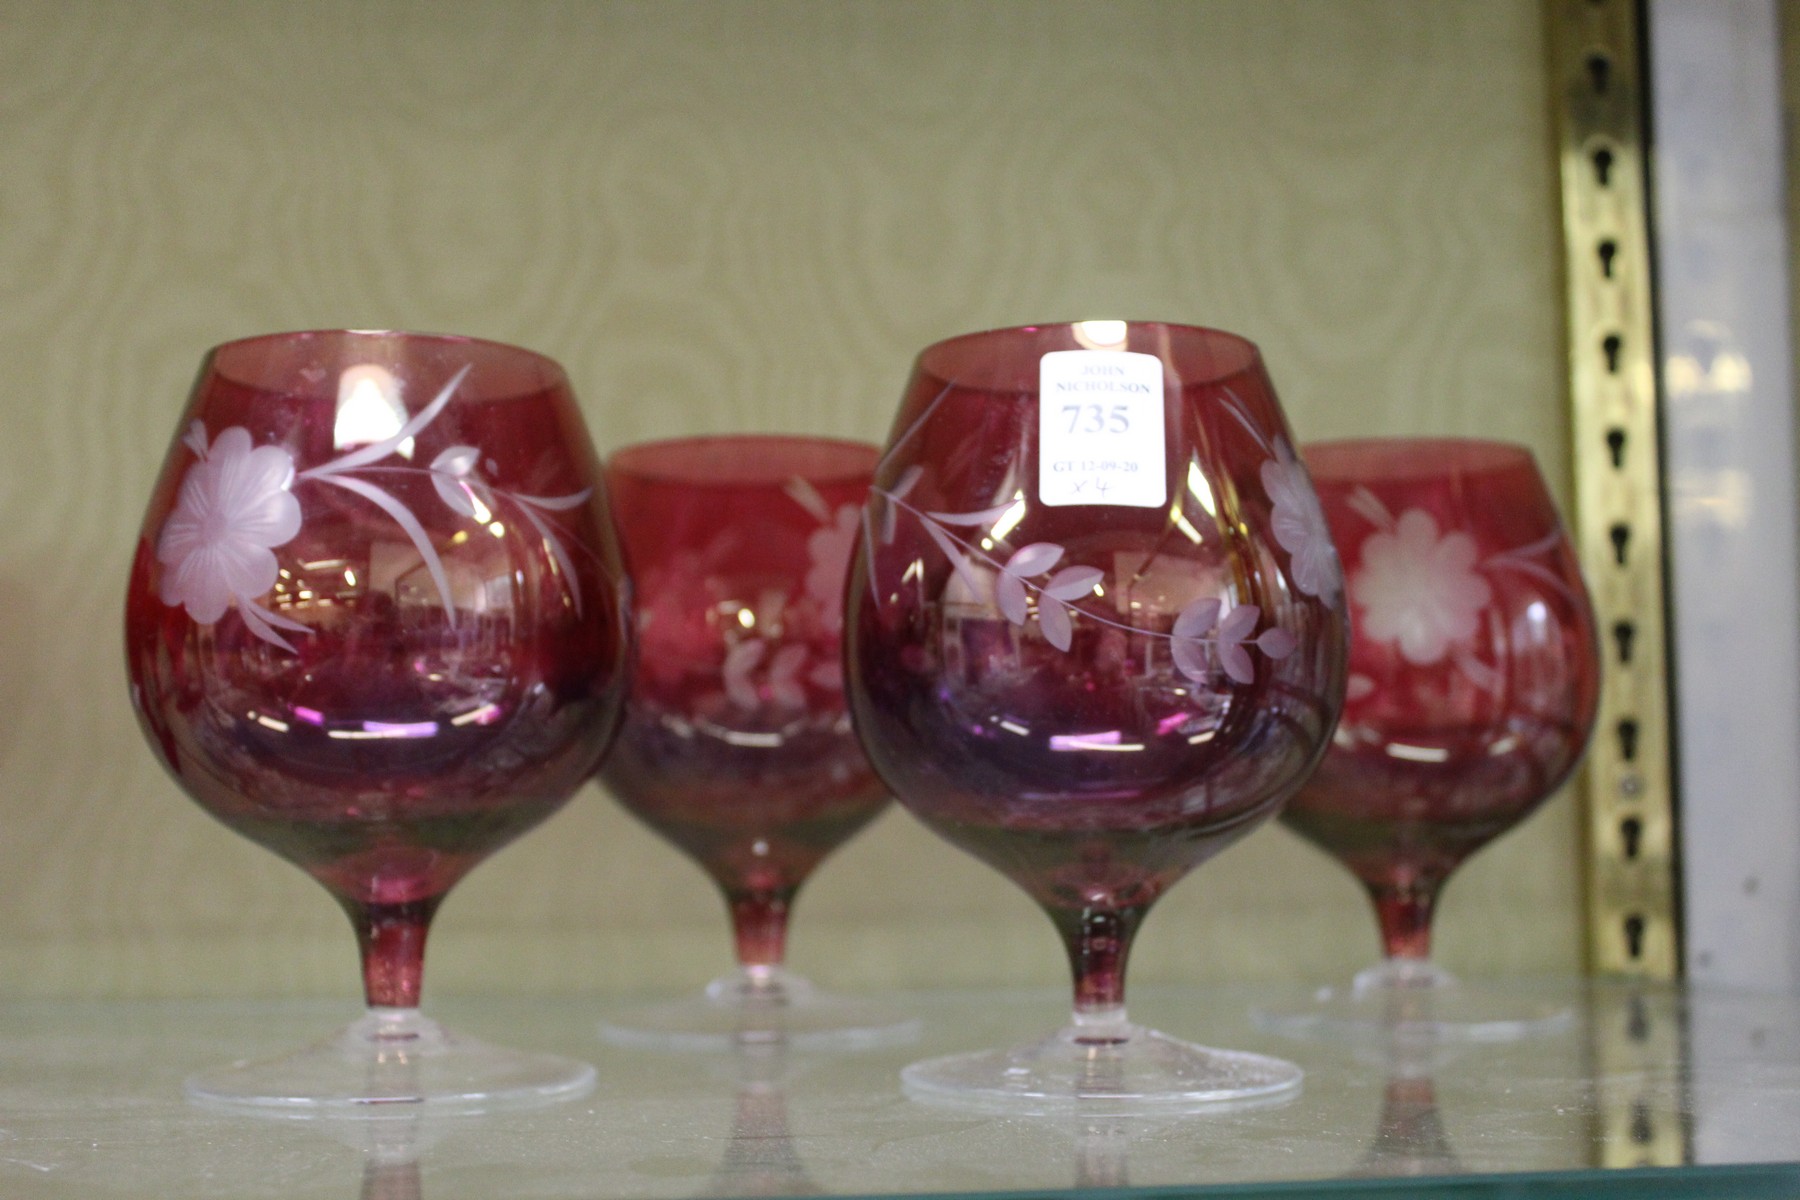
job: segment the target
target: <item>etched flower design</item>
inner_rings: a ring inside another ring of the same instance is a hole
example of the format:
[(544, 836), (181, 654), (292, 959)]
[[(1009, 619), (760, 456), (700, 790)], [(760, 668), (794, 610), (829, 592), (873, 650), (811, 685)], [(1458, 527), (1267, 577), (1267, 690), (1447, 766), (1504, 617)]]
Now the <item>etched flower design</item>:
[[(1174, 664), (1182, 675), (1197, 682), (1211, 682), (1216, 667), (1235, 683), (1254, 683), (1255, 669), (1250, 647), (1272, 660), (1283, 660), (1297, 648), (1297, 638), (1276, 624), (1255, 633), (1264, 616), (1260, 605), (1236, 604), (1227, 612), (1222, 598), (1200, 598), (1185, 606), (1168, 634), (1153, 634), (1083, 604), (1098, 591), (1107, 576), (1100, 568), (1084, 565), (1060, 566), (1067, 550), (1056, 543), (1036, 541), (1011, 552), (1004, 561), (953, 532), (951, 528), (989, 526), (1008, 517), (1023, 501), (1020, 497), (974, 512), (921, 511), (893, 492), (876, 489), (891, 509), (910, 513), (945, 555), (969, 597), (979, 597), (990, 590), (993, 605), (1013, 626), (1028, 627), (1035, 612), (1038, 629), (1045, 641), (1058, 650), (1068, 651), (1072, 644), (1075, 615), (1102, 628), (1168, 640)], [(909, 489), (918, 480), (915, 467), (902, 480)], [(1332, 560), (1333, 578), (1337, 578), (1335, 554)]]
[[(721, 673), (726, 693), (734, 703), (745, 709), (759, 709), (766, 703), (776, 708), (803, 709), (807, 705), (801, 672), (808, 656), (807, 647), (799, 644), (784, 645), (770, 654), (770, 643), (759, 638), (738, 643), (727, 650)], [(761, 682), (756, 679), (758, 667), (764, 667)]]
[(1377, 642), (1397, 642), (1404, 658), (1414, 665), (1431, 665), (1443, 659), (1454, 643), (1475, 633), (1480, 613), (1493, 597), (1490, 584), (1476, 571), (1478, 553), (1474, 538), (1462, 531), (1440, 532), (1437, 522), (1429, 513), (1417, 508), (1405, 510), (1391, 528), (1371, 534), (1361, 546), (1361, 566), (1351, 579), (1351, 598), (1363, 609), (1362, 635)]
[(843, 620), (842, 593), (860, 529), (861, 510), (859, 506), (846, 504), (839, 507), (826, 523), (811, 533), (807, 539), (808, 569), (803, 585), (806, 596), (817, 606), (819, 621), (826, 632), (834, 636), (841, 632)]
[(1275, 540), (1290, 556), (1292, 581), (1301, 592), (1329, 600), (1337, 595), (1342, 585), (1341, 569), (1324, 512), (1304, 466), (1284, 438), (1276, 438), (1273, 447), (1274, 457), (1264, 462), (1260, 470), (1261, 482), (1273, 505), (1271, 525)]
[[(397, 495), (360, 474), (404, 447), (440, 415), (471, 368), (465, 365), (445, 383), (434, 399), (388, 436), (301, 471), (287, 449), (276, 445), (254, 447), (247, 428), (230, 426), (209, 444), (205, 426), (196, 420), (182, 441), (200, 458), (184, 478), (176, 507), (158, 535), (158, 560), (165, 568), (159, 589), (165, 604), (185, 607), (197, 624), (214, 624), (234, 605), (254, 636), (291, 652), (294, 648), (277, 630), (306, 633), (309, 627), (262, 607), (255, 601), (274, 586), (280, 570), (272, 550), (298, 535), (304, 520), (293, 488), (302, 481), (337, 487), (364, 499), (391, 517), (410, 541), (439, 592), (447, 620), (454, 626), (456, 613), (444, 564), (423, 522)], [(482, 454), (476, 447), (456, 445), (442, 451), (426, 470), (440, 500), (459, 515), (483, 522), (493, 519), (492, 508), (499, 498), (513, 503), (542, 539), (567, 587), (577, 616), (583, 601), (572, 560), (548, 514), (573, 509), (588, 501), (590, 490), (555, 497), (520, 494), (483, 483), (476, 470)], [(388, 467), (389, 472), (414, 472), (420, 467)]]
[(253, 447), (249, 431), (240, 425), (227, 428), (208, 446), (205, 428), (197, 421), (183, 441), (200, 456), (182, 480), (177, 506), (166, 521), (158, 539), (157, 558), (164, 568), (160, 591), (165, 604), (185, 607), (195, 622), (211, 625), (236, 604), (255, 628), (254, 601), (275, 586), (279, 567), (272, 549), (294, 538), (301, 529), (301, 507), (291, 491), (296, 472), (293, 458), (280, 446)]
[[(806, 571), (794, 595), (777, 589), (764, 590), (751, 604), (735, 601), (713, 610), (723, 626), (726, 646), (718, 674), (726, 697), (737, 709), (767, 715), (808, 708), (807, 685), (841, 695), (843, 679), (836, 651), (843, 624), (843, 586), (861, 528), (862, 506), (848, 503), (832, 509), (809, 481), (795, 477), (784, 488), (819, 524), (806, 535)], [(641, 661), (648, 672), (656, 670), (659, 659), (674, 665), (677, 678), (684, 665), (703, 655), (696, 646), (716, 642), (720, 631), (693, 602), (693, 595), (707, 590), (711, 551), (677, 560), (681, 579), (663, 578), (648, 594), (662, 597), (663, 622), (650, 622), (657, 609), (640, 609)], [(727, 552), (736, 536), (729, 533), (713, 543), (719, 553)], [(743, 637), (739, 622), (756, 632)]]

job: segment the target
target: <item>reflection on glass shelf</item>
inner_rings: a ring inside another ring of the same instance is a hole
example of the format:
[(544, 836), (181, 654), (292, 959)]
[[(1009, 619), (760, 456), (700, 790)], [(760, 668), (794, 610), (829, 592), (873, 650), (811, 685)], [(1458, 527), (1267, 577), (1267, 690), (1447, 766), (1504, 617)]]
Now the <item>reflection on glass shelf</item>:
[(734, 1089), (734, 1113), (724, 1156), (705, 1194), (719, 1196), (799, 1196), (824, 1194), (825, 1190), (809, 1177), (795, 1144), (788, 1122), (785, 1089), (790, 1078), (805, 1069), (781, 1046), (745, 1046), (720, 1070)]
[(1384, 1090), (1383, 1105), (1375, 1139), (1353, 1175), (1373, 1177), (1401, 1176), (1439, 1176), (1461, 1174), (1463, 1170), (1446, 1137), (1431, 1075), (1417, 1076), (1402, 1074), (1389, 1077)]
[(225, 1057), (329, 1021), (336, 1005), (294, 1002), (14, 1004), (0, 1011), (0, 1193), (6, 1200), (282, 1197), (286, 1200), (646, 1197), (923, 1194), (1163, 1189), (1236, 1196), (1439, 1196), (1800, 1196), (1800, 1001), (1790, 997), (1567, 983), (1562, 992), (1577, 1018), (1564, 1033), (1502, 1044), (1294, 1042), (1254, 1028), (1247, 1014), (1272, 988), (1145, 986), (1135, 1007), (1171, 1033), (1290, 1056), (1308, 1072), (1301, 1095), (1285, 1106), (1163, 1118), (999, 1117), (950, 1111), (906, 1099), (898, 1072), (916, 1056), (986, 1045), (1058, 1017), (1063, 999), (1055, 990), (906, 995), (926, 1027), (921, 1043), (849, 1055), (776, 1048), (740, 1055), (676, 1055), (607, 1045), (594, 1030), (616, 1005), (586, 998), (442, 1001), (444, 1015), (473, 1034), (596, 1063), (600, 1081), (591, 1097), (529, 1111), (445, 1120), (267, 1120), (207, 1110), (182, 1099), (180, 1078), (202, 1051)]

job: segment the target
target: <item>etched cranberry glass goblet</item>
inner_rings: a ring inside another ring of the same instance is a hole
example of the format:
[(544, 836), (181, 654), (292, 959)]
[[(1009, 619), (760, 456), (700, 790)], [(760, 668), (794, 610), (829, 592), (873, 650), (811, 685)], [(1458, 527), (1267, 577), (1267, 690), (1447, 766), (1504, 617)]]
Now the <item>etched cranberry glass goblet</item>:
[(1344, 629), (1339, 568), (1320, 512), (1255, 346), (1229, 333), (1166, 324), (1101, 321), (1008, 329), (951, 339), (920, 354), (877, 473), (849, 595), (848, 683), (855, 724), (877, 769), (903, 804), (933, 830), (1017, 882), (1046, 911), (1065, 945), (1074, 975), (1074, 1016), (1064, 1029), (1023, 1047), (933, 1059), (907, 1068), (902, 1081), (914, 1097), (1014, 1111), (1146, 1112), (1280, 1098), (1300, 1086), (1299, 1068), (1261, 1055), (1202, 1048), (1132, 1024), (1125, 1010), (1126, 959), (1135, 932), (1157, 898), (1181, 876), (1273, 816), (1322, 752), (1342, 697)]
[(1264, 1020), (1293, 1032), (1411, 1031), (1439, 1036), (1500, 1040), (1568, 1021), (1562, 1002), (1539, 1003), (1519, 988), (1459, 985), (1430, 959), (1432, 917), (1441, 888), (1462, 861), (1531, 814), (1568, 777), (1587, 743), (1597, 704), (1598, 658), (1590, 601), (1557, 511), (1530, 453), (1522, 447), (1482, 440), (1401, 438), (1325, 443), (1306, 447), (1305, 456), (1345, 566), (1352, 624), (1347, 700), (1327, 757), (1283, 813), (1283, 822), (1347, 866), (1372, 899), (1385, 957), (1346, 988), (1326, 989), (1310, 1002)]
[(801, 886), (825, 857), (864, 827), (889, 801), (852, 732), (842, 689), (843, 586), (878, 448), (864, 443), (814, 437), (745, 435), (678, 439), (628, 447), (610, 457), (606, 475), (625, 555), (639, 588), (637, 661), (623, 731), (601, 780), (629, 811), (695, 861), (719, 887), (730, 913), (739, 967), (692, 998), (615, 1015), (601, 1029), (613, 1041), (700, 1049), (757, 1041), (847, 1046), (908, 1036), (917, 1022), (876, 1003), (824, 992), (783, 966), (790, 909)]
[(148, 740), (177, 783), (222, 823), (305, 869), (345, 907), (361, 947), (367, 1014), (334, 1039), (287, 1058), (227, 1067), (189, 1080), (189, 1095), (208, 1101), (310, 1112), (367, 1111), (390, 1105), (453, 1111), (557, 1099), (591, 1087), (593, 1068), (554, 1057), (510, 1052), (450, 1033), (418, 1013), (424, 945), (432, 917), (451, 886), (480, 861), (557, 810), (592, 775), (618, 726), (627, 678), (627, 594), (594, 454), (564, 372), (544, 356), (487, 341), (395, 333), (330, 331), (265, 336), (223, 345), (208, 354), (147, 509), (127, 591), (126, 636), (131, 695)]

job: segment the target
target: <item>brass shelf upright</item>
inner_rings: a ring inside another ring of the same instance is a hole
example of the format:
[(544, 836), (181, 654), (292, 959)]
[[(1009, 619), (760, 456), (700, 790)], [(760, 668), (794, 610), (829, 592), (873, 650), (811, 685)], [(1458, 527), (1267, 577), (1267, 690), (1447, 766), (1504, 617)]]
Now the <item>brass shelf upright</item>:
[(1640, 13), (1634, 0), (1546, 0), (1562, 196), (1575, 506), (1574, 533), (1600, 625), (1603, 645), (1600, 712), (1585, 768), (1589, 868), (1586, 898), (1590, 968), (1600, 974), (1671, 980), (1679, 974), (1679, 950), (1662, 519), (1663, 477), (1660, 447), (1644, 128), (1647, 101), (1640, 67)]
[[(1649, 105), (1643, 55), (1644, 12), (1637, 0), (1543, 0), (1561, 193), (1574, 496), (1573, 533), (1596, 610), (1602, 641), (1601, 697), (1594, 739), (1585, 762), (1587, 960), (1593, 974), (1643, 982), (1675, 980), (1681, 972), (1666, 607), (1667, 589), (1646, 128)], [(1645, 1063), (1677, 1061), (1686, 1049), (1682, 1019), (1630, 987), (1588, 1033), (1590, 1067), (1604, 1083), (1595, 1099), (1600, 1166), (1674, 1165), (1688, 1160), (1688, 1132), (1681, 1111), (1642, 1083)]]

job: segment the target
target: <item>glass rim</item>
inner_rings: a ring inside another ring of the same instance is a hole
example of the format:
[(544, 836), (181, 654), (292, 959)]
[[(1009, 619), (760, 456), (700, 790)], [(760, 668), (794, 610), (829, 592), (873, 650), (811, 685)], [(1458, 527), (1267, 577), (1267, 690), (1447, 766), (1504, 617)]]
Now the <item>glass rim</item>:
[(227, 339), (212, 346), (207, 353), (249, 347), (261, 343), (282, 343), (324, 338), (355, 339), (372, 339), (426, 343), (475, 345), (553, 361), (547, 354), (518, 344), (479, 335), (388, 327), (331, 327), (327, 326), (274, 330)]
[(231, 339), (213, 345), (203, 356), (203, 364), (234, 380), (250, 382), (220, 363), (233, 356), (270, 348), (298, 346), (311, 342), (334, 342), (340, 345), (376, 344), (448, 347), (463, 346), (492, 355), (534, 365), (546, 379), (567, 382), (567, 372), (557, 360), (543, 352), (505, 341), (473, 335), (388, 328), (343, 328), (322, 327), (264, 332)]
[[(933, 362), (979, 343), (1007, 338), (1063, 332), (1079, 347), (1103, 350), (1129, 350), (1131, 334), (1142, 331), (1161, 331), (1218, 349), (1223, 348), (1242, 360), (1215, 374), (1218, 379), (1235, 375), (1262, 362), (1263, 358), (1258, 344), (1244, 335), (1213, 326), (1173, 321), (1126, 319), (1083, 319), (1029, 323), (970, 331), (933, 341), (918, 352), (914, 368), (942, 378), (944, 374), (933, 367)], [(1098, 327), (1123, 326), (1124, 340), (1095, 340), (1091, 335)]]
[[(668, 437), (627, 444), (606, 455), (603, 469), (608, 476), (625, 476), (651, 483), (679, 484), (698, 488), (732, 488), (778, 486), (797, 476), (818, 484), (868, 482), (883, 452), (876, 443), (837, 436), (771, 432), (748, 432)], [(778, 449), (816, 453), (822, 459), (833, 460), (840, 455), (845, 461), (841, 466), (827, 460), (824, 470), (795, 468), (791, 459), (785, 463), (767, 454), (751, 455), (745, 469), (722, 471), (694, 467), (680, 470), (668, 461), (685, 452), (718, 450), (730, 446), (769, 451)], [(850, 462), (866, 456), (866, 462)]]

